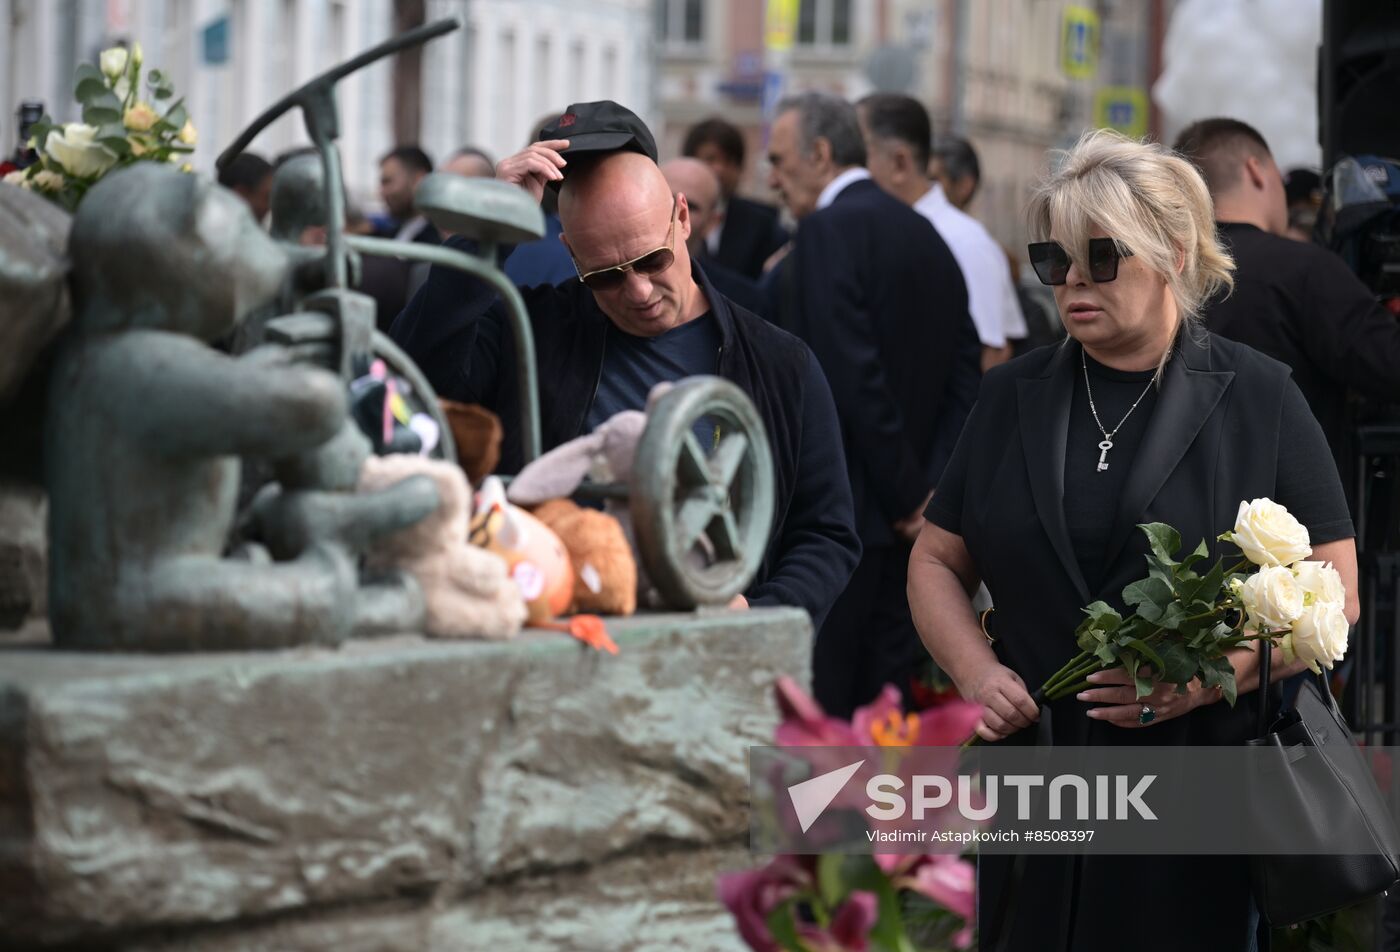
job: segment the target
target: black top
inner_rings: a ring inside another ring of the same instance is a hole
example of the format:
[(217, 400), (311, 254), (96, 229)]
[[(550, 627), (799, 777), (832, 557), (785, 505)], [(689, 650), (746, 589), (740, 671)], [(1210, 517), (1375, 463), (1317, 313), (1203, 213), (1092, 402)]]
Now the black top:
[(782, 304), (775, 320), (810, 344), (831, 383), (839, 415), (856, 515), (856, 528), (866, 546), (895, 544), (894, 524), (917, 510), (937, 481), (943, 458), (940, 449), (952, 447), (974, 401), (980, 375), (980, 342), (970, 316), (963, 276), (950, 250), (926, 218), (866, 179), (844, 187), (831, 204), (803, 219), (781, 278)]
[[(699, 265), (693, 264), (694, 277), (710, 304), (720, 341), (715, 371), (745, 392), (753, 401), (766, 430), (774, 461), (775, 519), (768, 550), (747, 595), (751, 603), (793, 605), (806, 609), (817, 626), (849, 579), (862, 551), (853, 527), (850, 487), (839, 475), (844, 465), (831, 393), (815, 359), (805, 344), (728, 301), (714, 288)], [(501, 472), (516, 472), (523, 462), (516, 350), (501, 301), (485, 283), (455, 269), (433, 266), (428, 279), (394, 323), (391, 336), (420, 366), (440, 397), (483, 405), (500, 416), (504, 432)], [(585, 432), (595, 389), (600, 386), (611, 323), (588, 290), (575, 277), (560, 284), (521, 289), (534, 335), (543, 449), (547, 451)], [(446, 245), (470, 252), (472, 242), (453, 236)]]
[(716, 374), (720, 344), (719, 327), (710, 311), (653, 338), (630, 335), (611, 324), (608, 329), (603, 366), (596, 392), (587, 416), (587, 429), (592, 430), (620, 411), (645, 408), (649, 392), (657, 382), (679, 380), (689, 376)]
[[(1100, 422), (1113, 436), (1114, 447), (1106, 455), (1107, 470), (1098, 470), (1103, 436), (1091, 412), (1083, 369), (1077, 374), (1066, 449), (1064, 507), (1069, 534), (1078, 563), (1091, 589), (1101, 585), (1106, 548), (1118, 501), (1142, 437), (1149, 424), (1157, 399), (1157, 388), (1151, 384), (1156, 371), (1131, 372), (1115, 370), (1081, 354), (1086, 363)], [(1141, 398), (1135, 409), (1129, 410)]]
[(1376, 401), (1400, 401), (1400, 322), (1390, 315), (1337, 255), (1319, 246), (1266, 233), (1251, 224), (1219, 222), (1219, 234), (1236, 259), (1234, 292), (1208, 305), (1203, 316), (1210, 332), (1242, 342), (1286, 364), (1340, 459), (1345, 459), (1346, 397), (1348, 387)]

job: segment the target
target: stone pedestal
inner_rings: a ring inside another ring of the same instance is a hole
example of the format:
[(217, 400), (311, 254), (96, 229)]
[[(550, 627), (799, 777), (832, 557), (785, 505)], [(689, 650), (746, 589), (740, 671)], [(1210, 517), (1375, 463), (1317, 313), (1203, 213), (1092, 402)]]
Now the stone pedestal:
[(777, 717), (770, 686), (780, 673), (808, 676), (811, 632), (805, 613), (787, 609), (643, 617), (609, 622), (621, 655), (601, 655), (561, 635), (529, 632), (505, 644), (432, 642), (408, 635), (325, 650), (186, 656), (89, 655), (14, 648), (0, 651), (0, 943), (15, 948), (94, 944), (119, 949), (505, 950), (510, 949), (743, 948), (713, 891), (716, 872), (747, 866), (747, 746), (770, 743)]

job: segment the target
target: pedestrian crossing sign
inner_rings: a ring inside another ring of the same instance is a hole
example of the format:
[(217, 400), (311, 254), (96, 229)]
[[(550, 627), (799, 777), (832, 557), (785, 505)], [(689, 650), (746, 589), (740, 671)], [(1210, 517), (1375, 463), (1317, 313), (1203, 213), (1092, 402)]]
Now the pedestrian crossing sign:
[(1097, 71), (1100, 34), (1100, 22), (1097, 13), (1091, 9), (1080, 6), (1068, 6), (1063, 13), (1061, 33), (1061, 67), (1066, 76), (1076, 79), (1091, 79)]
[(1096, 91), (1094, 107), (1094, 119), (1097, 127), (1113, 129), (1133, 138), (1140, 138), (1147, 134), (1148, 100), (1145, 90), (1139, 87), (1117, 86), (1105, 86)]

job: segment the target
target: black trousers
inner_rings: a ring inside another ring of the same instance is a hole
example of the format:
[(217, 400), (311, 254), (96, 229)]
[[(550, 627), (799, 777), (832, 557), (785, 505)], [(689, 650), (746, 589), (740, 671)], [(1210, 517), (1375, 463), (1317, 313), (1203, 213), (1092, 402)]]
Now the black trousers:
[(813, 663), (814, 695), (826, 713), (848, 719), (855, 709), (871, 702), (888, 682), (899, 688), (908, 708), (911, 678), (927, 657), (912, 621), (906, 590), (910, 546), (901, 542), (892, 545), (867, 547), (848, 585), (830, 611), (816, 640)]

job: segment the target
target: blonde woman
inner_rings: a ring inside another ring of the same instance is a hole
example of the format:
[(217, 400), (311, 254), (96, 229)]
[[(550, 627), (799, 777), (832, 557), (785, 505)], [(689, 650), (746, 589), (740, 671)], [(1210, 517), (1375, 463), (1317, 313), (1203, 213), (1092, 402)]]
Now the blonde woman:
[[(1043, 183), (1031, 204), (1031, 265), (1053, 292), (1070, 339), (991, 370), (926, 515), (910, 564), (908, 598), (926, 648), (964, 694), (984, 706), (978, 732), (985, 740), (1031, 744), (1043, 727), (1029, 692), (1078, 650), (1072, 635), (1085, 605), (1099, 598), (1122, 609), (1122, 587), (1143, 575), (1146, 542), (1136, 524), (1170, 522), (1192, 546), (1231, 528), (1240, 500), (1268, 496), (1286, 506), (1310, 530), (1315, 558), (1334, 562), (1348, 587), (1348, 620), (1359, 615), (1352, 525), (1326, 441), (1283, 364), (1206, 332), (1195, 319), (1202, 302), (1231, 283), (1232, 262), (1216, 239), (1209, 193), (1192, 165), (1164, 148), (1099, 131), (1085, 136)], [(1009, 857), (986, 856), (980, 871), (979, 907), (983, 948), (1017, 950), (1248, 950), (1254, 948), (1255, 916), (1244, 861), (1226, 857), (1031, 857), (1013, 879)], [(1240, 744), (1250, 736), (1259, 700), (1256, 654), (1242, 650), (1234, 659), (1241, 696), (1234, 709), (1197, 684), (1183, 696), (1166, 684), (1139, 701), (1123, 671), (1098, 675), (1096, 688), (1049, 705), (1048, 732), (1059, 745)], [(968, 598), (985, 581), (996, 605), (985, 636)], [(1301, 669), (1274, 659), (1275, 681)], [(1143, 902), (1168, 914), (1143, 917)]]

